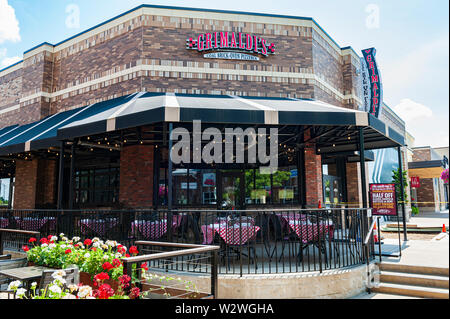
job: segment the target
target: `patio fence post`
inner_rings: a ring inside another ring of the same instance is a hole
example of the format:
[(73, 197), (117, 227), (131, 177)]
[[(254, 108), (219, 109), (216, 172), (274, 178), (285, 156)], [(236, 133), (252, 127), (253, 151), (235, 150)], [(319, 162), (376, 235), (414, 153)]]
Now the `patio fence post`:
[(171, 157), (171, 152), (173, 144), (173, 142), (171, 138), (171, 136), (173, 129), (173, 123), (169, 123), (169, 137), (168, 158), (168, 202), (167, 223), (167, 227), (168, 241), (171, 242), (172, 240), (172, 218), (173, 220), (172, 213), (172, 195), (173, 183), (172, 179), (173, 179), (172, 175), (173, 165)]
[(217, 261), (218, 259), (218, 255), (217, 250), (213, 250), (212, 252), (211, 250), (211, 294), (214, 295), (214, 299), (217, 299), (218, 287), (218, 265)]
[(397, 147), (398, 157), (399, 172), (400, 184), (400, 198), (402, 210), (403, 227), (404, 241), (407, 241), (407, 236), (406, 215), (405, 208), (404, 191), (403, 170), (402, 164), (401, 147), (399, 146)]

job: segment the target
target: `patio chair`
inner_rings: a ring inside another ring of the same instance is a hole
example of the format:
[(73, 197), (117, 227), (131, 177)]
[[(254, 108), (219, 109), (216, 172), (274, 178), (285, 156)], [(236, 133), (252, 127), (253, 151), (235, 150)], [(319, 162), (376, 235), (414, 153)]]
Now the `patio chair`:
[[(10, 257), (7, 259), (0, 260), (0, 270), (4, 270), (18, 268), (26, 267), (27, 263), (27, 258), (11, 259), (11, 255), (5, 255)], [(12, 291), (7, 291), (8, 285), (12, 280), (6, 276), (0, 275), (0, 293), (7, 293), (8, 295), (8, 299), (11, 297), (9, 296), (14, 294), (14, 292)]]
[[(76, 265), (72, 265), (67, 268), (63, 269), (66, 274), (67, 275), (63, 278), (66, 280), (66, 284), (63, 286), (66, 287), (70, 285), (78, 285), (79, 283), (79, 270), (77, 266)], [(55, 270), (44, 270), (42, 274), (41, 278), (39, 282), (38, 292), (45, 289), (50, 283), (54, 281), (54, 279), (52, 275), (57, 271)]]

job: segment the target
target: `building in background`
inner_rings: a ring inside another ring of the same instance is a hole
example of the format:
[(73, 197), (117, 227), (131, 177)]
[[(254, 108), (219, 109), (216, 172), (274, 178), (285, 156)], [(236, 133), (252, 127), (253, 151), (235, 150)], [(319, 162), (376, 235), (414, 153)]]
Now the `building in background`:
[[(397, 171), (399, 167), (399, 157), (397, 148), (385, 148), (372, 151), (374, 154), (374, 160), (367, 163), (368, 170), (368, 177), (367, 179), (369, 183), (393, 183), (393, 171)], [(396, 129), (405, 138), (406, 144), (405, 146), (401, 147), (402, 161), (402, 169), (408, 173), (408, 158), (412, 153), (410, 145), (414, 142), (414, 138), (406, 130), (405, 122), (387, 105), (384, 102), (383, 107), (383, 111), (380, 115), (380, 119)], [(405, 207), (407, 220), (409, 220), (411, 213), (411, 207), (410, 198), (408, 198)], [(408, 182), (408, 186), (406, 187), (405, 194), (410, 194), (410, 186)], [(399, 215), (401, 216), (401, 211), (399, 211)]]
[(448, 147), (441, 147), (436, 149), (429, 146), (423, 147), (414, 147), (413, 150), (412, 160), (408, 163), (409, 173), (413, 186), (411, 194), (414, 199), (414, 203), (419, 209), (419, 211), (439, 211), (448, 208), (448, 191), (440, 177), (443, 169), (448, 167)]

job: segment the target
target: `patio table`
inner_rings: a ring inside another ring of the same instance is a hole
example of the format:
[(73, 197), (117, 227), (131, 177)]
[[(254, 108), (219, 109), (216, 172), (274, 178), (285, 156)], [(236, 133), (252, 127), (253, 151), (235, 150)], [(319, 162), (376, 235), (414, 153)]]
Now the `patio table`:
[(36, 218), (28, 217), (23, 218), (15, 219), (19, 227), (24, 230), (33, 231), (38, 231), (42, 228), (48, 224), (49, 224), (50, 229), (54, 229), (56, 225), (56, 218), (52, 217)]
[(5, 229), (7, 228), (9, 224), (9, 220), (6, 218), (0, 218), (0, 228), (4, 228)]
[(45, 267), (41, 266), (32, 266), (28, 267), (14, 268), (12, 269), (0, 270), (0, 275), (2, 275), (12, 279), (13, 280), (18, 280), (24, 283), (24, 288), (29, 292), (30, 286), (33, 281), (37, 281), (41, 278), (43, 271), (47, 270), (51, 270), (52, 268)]
[(217, 233), (224, 241), (228, 245), (243, 245), (247, 243), (247, 241), (255, 237), (260, 228), (261, 227), (255, 226), (251, 223), (247, 223), (237, 224), (230, 226), (224, 223), (217, 224), (203, 225), (201, 227), (204, 237), (203, 244), (210, 244), (213, 242), (214, 234)]
[[(135, 233), (136, 230), (140, 232), (145, 238), (154, 240), (159, 238), (163, 236), (167, 231), (167, 219), (163, 219), (158, 221), (153, 221), (137, 220), (133, 221), (131, 227), (132, 233)], [(184, 216), (182, 215), (174, 215), (172, 221), (172, 226), (174, 229), (180, 226), (182, 220)]]
[(331, 222), (327, 223), (322, 222), (318, 224), (314, 224), (303, 221), (297, 221), (293, 220), (289, 222), (289, 226), (297, 235), (302, 241), (302, 242), (306, 244), (310, 242), (318, 240), (320, 233), (321, 237), (319, 238), (324, 238), (326, 233), (328, 233), (329, 238), (332, 239), (334, 234), (334, 226)]
[(86, 234), (90, 232), (94, 232), (97, 234), (101, 237), (105, 236), (109, 230), (117, 225), (118, 225), (118, 220), (114, 218), (115, 219), (84, 219), (80, 220), (80, 224), (79, 224), (81, 232), (84, 234)]

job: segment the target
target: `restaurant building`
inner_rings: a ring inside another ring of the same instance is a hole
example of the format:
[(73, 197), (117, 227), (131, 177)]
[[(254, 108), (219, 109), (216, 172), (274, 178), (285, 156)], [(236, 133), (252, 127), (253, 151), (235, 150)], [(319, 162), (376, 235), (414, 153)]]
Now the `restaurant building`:
[[(322, 161), (340, 162), (340, 176), (346, 180), (345, 201), (362, 203), (358, 180), (358, 160), (347, 154), (358, 150), (358, 127), (362, 127), (375, 138), (372, 146), (366, 140), (366, 148), (396, 146), (403, 136), (376, 118), (358, 111), (361, 95), (358, 74), (361, 67), (360, 58), (351, 47), (341, 48), (312, 18), (308, 18), (143, 5), (55, 45), (44, 43), (25, 52), (23, 61), (0, 71), (0, 147), (5, 177), (15, 176), (14, 209), (58, 207), (58, 181), (60, 142), (65, 141), (65, 181), (70, 179), (70, 157), (72, 145), (76, 147), (75, 184), (70, 204), (69, 189), (62, 190), (61, 207), (147, 207), (166, 202), (157, 195), (167, 181), (167, 151), (161, 151), (167, 144), (168, 122), (186, 124), (196, 119), (225, 126), (231, 124), (245, 126), (279, 126), (287, 140), (280, 139), (280, 146), (291, 151), (292, 155), (280, 159), (281, 170), (295, 174), (281, 185), (294, 191), (286, 198), (242, 199), (239, 204), (292, 204), (315, 208), (322, 200)], [(197, 167), (188, 172), (177, 168), (174, 179), (174, 205), (205, 205), (217, 201), (213, 190), (184, 182), (194, 175), (213, 176), (215, 169)], [(226, 54), (243, 51), (230, 59), (217, 58), (221, 47)], [(206, 42), (198, 49), (196, 42)], [(226, 182), (227, 176), (222, 176), (222, 182)], [(299, 156), (299, 146), (304, 150)], [(97, 182), (87, 184), (88, 179)]]
[[(350, 47), (341, 47), (311, 18), (229, 11), (142, 5), (57, 44), (43, 43), (25, 52), (22, 61), (0, 71), (0, 178), (11, 179), (10, 206), (15, 210), (117, 210), (130, 212), (136, 209), (198, 211), (238, 210), (256, 214), (257, 252), (248, 248), (249, 264), (244, 268), (240, 257), (240, 274), (251, 273), (287, 271), (285, 258), (297, 259), (301, 254), (285, 251), (286, 244), (300, 243), (292, 238), (272, 232), (276, 227), (267, 210), (286, 209), (316, 209), (324, 206), (355, 208), (352, 212), (336, 214), (335, 225), (339, 225), (346, 237), (329, 243), (313, 242), (320, 249), (308, 265), (290, 262), (289, 272), (325, 269), (334, 269), (352, 265), (365, 265), (360, 241), (367, 229), (366, 222), (368, 203), (368, 162), (375, 158), (370, 150), (393, 148), (403, 155), (404, 133), (383, 118), (381, 80), (375, 61), (375, 49), (364, 50), (361, 57)], [(351, 273), (341, 273), (334, 284), (348, 295), (364, 286), (365, 267), (358, 270), (358, 284), (348, 278)], [(178, 145), (184, 132), (188, 142), (176, 153), (184, 159), (178, 162), (169, 159), (169, 151)], [(271, 293), (278, 285), (272, 285), (270, 289), (254, 289), (248, 280), (248, 293)], [(245, 139), (242, 156), (226, 145), (237, 145), (240, 138)], [(300, 297), (308, 294), (309, 283), (302, 285), (304, 291), (283, 295)], [(256, 296), (231, 287), (230, 296)], [(188, 225), (202, 224), (205, 213)], [(251, 157), (255, 146), (258, 150), (258, 159)], [(228, 273), (233, 267), (227, 266), (220, 270)], [(275, 158), (267, 158), (268, 150)]]

